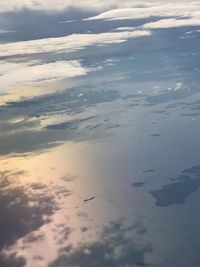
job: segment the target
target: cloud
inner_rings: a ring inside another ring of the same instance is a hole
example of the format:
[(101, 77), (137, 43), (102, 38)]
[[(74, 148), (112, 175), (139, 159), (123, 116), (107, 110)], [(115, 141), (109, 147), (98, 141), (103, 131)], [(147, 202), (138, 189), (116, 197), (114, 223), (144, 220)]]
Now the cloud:
[(166, 20), (161, 20), (158, 22), (153, 23), (149, 23), (145, 28), (160, 28), (158, 27), (164, 28), (180, 26), (200, 25), (200, 2), (192, 2), (190, 3), (179, 3), (173, 4), (175, 3), (161, 4), (163, 3), (137, 8), (123, 8), (110, 10), (102, 13), (96, 16), (85, 19), (86, 20), (125, 20), (129, 19), (132, 20), (137, 19), (141, 19), (153, 17), (174, 17)]
[[(9, 90), (17, 87), (20, 85), (45, 83), (87, 74), (88, 72), (96, 70), (96, 68), (83, 67), (80, 60), (70, 60), (72, 61), (57, 60), (54, 62), (44, 62), (35, 59), (45, 53), (51, 53), (56, 59), (58, 53), (68, 53), (78, 51), (89, 46), (96, 45), (94, 46), (115, 44), (127, 41), (128, 39), (143, 36), (147, 36), (151, 34), (150, 31), (145, 29), (146, 30), (138, 30), (115, 32), (107, 32), (96, 34), (76, 34), (55, 38), (48, 38), (18, 42), (6, 43), (0, 45), (0, 56), (2, 60), (0, 63), (0, 80), (3, 90)], [(8, 57), (13, 57), (9, 61)]]
[(44, 63), (35, 61), (23, 62), (18, 63), (2, 61), (0, 64), (0, 83), (4, 90), (9, 89), (14, 89), (12, 88), (24, 84), (34, 84), (45, 83), (67, 78), (84, 75), (86, 75), (91, 69), (83, 67), (79, 61), (60, 61), (48, 63)]
[(192, 16), (200, 16), (200, 12), (198, 10), (199, 6), (200, 8), (200, 3), (196, 2), (192, 2), (190, 3), (176, 3), (176, 6), (174, 3), (162, 4), (156, 4), (149, 6), (130, 8), (123, 8), (110, 10), (102, 13), (98, 15), (87, 19), (88, 20), (95, 20), (99, 19), (106, 20), (135, 19), (142, 18), (147, 18), (151, 16), (181, 16), (185, 17)]
[[(116, 5), (113, 0), (103, 1), (96, 0), (91, 4), (86, 0), (81, 3), (80, 8), (94, 8), (102, 6), (103, 11), (112, 8), (114, 9), (101, 13), (95, 17), (87, 18), (88, 23), (94, 23), (93, 20), (118, 20), (146, 18), (158, 17), (157, 21), (146, 23), (138, 27), (129, 27), (123, 25), (110, 32), (106, 32), (95, 34), (74, 34), (66, 36), (54, 38), (48, 38), (33, 40), (8, 43), (4, 43), (0, 45), (0, 55), (3, 60), (0, 64), (0, 81), (3, 88), (6, 89), (23, 84), (30, 84), (49, 82), (81, 75), (85, 75), (89, 72), (95, 70), (83, 66), (80, 61), (76, 60), (66, 61), (60, 60), (53, 62), (34, 61), (34, 57), (40, 54), (49, 53), (53, 54), (57, 57), (57, 53), (68, 53), (78, 51), (89, 46), (104, 46), (124, 42), (131, 38), (151, 35), (151, 29), (185, 26), (200, 25), (200, 3), (196, 2), (188, 3), (178, 3), (175, 5), (171, 3), (150, 4), (148, 5), (134, 2), (134, 9), (132, 1), (119, 1)], [(23, 7), (34, 9), (39, 9), (43, 10), (47, 8), (51, 9), (55, 8), (55, 3), (51, 0), (47, 4), (46, 0), (30, 0), (24, 1), (10, 0), (7, 8), (14, 8), (19, 9)], [(80, 4), (79, 0), (66, 0), (68, 1), (58, 0), (56, 6), (59, 9)], [(2, 0), (0, 4), (0, 13), (3, 9), (7, 1)], [(14, 57), (14, 61), (9, 61), (8, 57)], [(5, 33), (5, 30), (0, 30), (0, 33)], [(30, 57), (25, 59), (25, 55)], [(21, 59), (22, 55), (23, 61)]]
[(67, 8), (71, 7), (82, 8), (80, 9), (91, 10), (107, 10), (111, 8), (128, 7), (130, 6), (141, 5), (141, 2), (134, 1), (130, 0), (123, 0), (125, 1), (120, 0), (116, 1), (117, 0), (92, 0), (94, 1), (86, 0), (81, 1), (79, 0), (56, 0), (56, 4), (55, 5), (55, 0), (9, 0), (9, 2), (6, 0), (1, 0), (0, 3), (0, 12), (10, 11), (14, 11), (19, 10), (25, 8), (34, 10), (55, 11), (60, 11)]
[[(92, 0), (94, 1), (88, 0), (56, 0), (56, 5), (54, 0), (8, 0), (10, 1), (4, 0), (0, 0), (0, 12), (13, 11), (17, 11), (24, 8), (32, 10), (40, 10), (49, 12), (60, 11), (72, 7), (84, 10), (103, 11), (107, 11), (111, 9), (124, 8), (136, 7), (140, 8), (149, 7), (156, 5), (165, 3), (165, 0), (152, 0), (147, 3), (147, 1), (143, 0), (134, 1), (132, 0)], [(167, 2), (173, 2), (173, 6), (175, 7), (174, 3), (182, 2), (185, 0), (170, 0)], [(190, 5), (186, 0), (186, 5)]]
[(119, 27), (114, 30), (118, 31), (132, 31), (136, 28), (134, 27)]
[(44, 39), (27, 41), (12, 43), (2, 44), (0, 47), (0, 53), (1, 57), (23, 55), (30, 55), (38, 53), (47, 53), (70, 52), (85, 48), (86, 47), (92, 45), (96, 45), (109, 44), (123, 42), (130, 38), (143, 36), (147, 36), (151, 34), (149, 30), (139, 30), (137, 31), (110, 32), (105, 33), (95, 34), (73, 34), (73, 35), (56, 38), (48, 38)]
[[(34, 57), (34, 54), (45, 53), (55, 53), (64, 52), (68, 53), (74, 51), (82, 49), (90, 45), (107, 45), (109, 44), (123, 42), (130, 38), (141, 36), (150, 35), (149, 31), (146, 30), (142, 31), (134, 31), (130, 32), (126, 31), (122, 32), (105, 33), (99, 34), (78, 34), (57, 38), (48, 38), (44, 39), (2, 44), (0, 47), (0, 54), (2, 57), (13, 56), (17, 57), (27, 55)], [(34, 61), (34, 59), (23, 62), (17, 62), (1, 61), (0, 66), (0, 82), (4, 90), (12, 89), (17, 86), (24, 84), (44, 83), (77, 76), (84, 75), (95, 69), (87, 68), (82, 66), (80, 61), (75, 60), (67, 61), (59, 61), (47, 63), (44, 63), (40, 61)]]
[(170, 19), (165, 19), (159, 20), (155, 22), (143, 24), (143, 28), (150, 29), (168, 28), (176, 27), (187, 26), (196, 26), (200, 25), (200, 19), (195, 18), (181, 19), (176, 19), (174, 18)]

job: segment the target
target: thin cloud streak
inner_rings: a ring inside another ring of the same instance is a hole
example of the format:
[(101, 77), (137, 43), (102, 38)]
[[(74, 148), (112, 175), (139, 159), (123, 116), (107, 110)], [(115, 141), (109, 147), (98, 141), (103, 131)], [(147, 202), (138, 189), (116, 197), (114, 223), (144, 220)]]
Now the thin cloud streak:
[(2, 44), (0, 47), (0, 53), (1, 57), (23, 55), (31, 55), (41, 53), (56, 53), (63, 52), (67, 53), (81, 49), (82, 49), (88, 46), (95, 45), (106, 45), (114, 43), (124, 42), (130, 38), (145, 36), (150, 36), (151, 32), (147, 30), (140, 30), (136, 31), (112, 32), (97, 34), (75, 34), (68, 36), (56, 38), (48, 38), (37, 40), (33, 40), (29, 41), (12, 43)]
[(183, 19), (176, 19), (172, 18), (174, 19), (165, 19), (150, 23), (145, 24), (144, 23), (143, 28), (150, 29), (172, 28), (175, 27), (194, 26), (196, 26), (200, 25), (200, 19), (195, 18)]

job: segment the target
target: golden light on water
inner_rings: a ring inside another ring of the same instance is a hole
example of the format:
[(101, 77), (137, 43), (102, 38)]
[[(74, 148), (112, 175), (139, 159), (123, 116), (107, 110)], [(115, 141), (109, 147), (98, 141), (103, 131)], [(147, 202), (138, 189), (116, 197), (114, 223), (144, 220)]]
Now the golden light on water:
[[(35, 154), (18, 155), (1, 159), (0, 163), (3, 167), (2, 172), (6, 172), (10, 183), (7, 188), (20, 188), (23, 194), (28, 194), (27, 202), (25, 205), (33, 206), (39, 204), (43, 196), (48, 197), (47, 201), (52, 201), (53, 213), (40, 215), (47, 219), (47, 223), (19, 240), (5, 253), (17, 251), (17, 255), (25, 257), (30, 267), (36, 267), (41, 266), (46, 262), (50, 262), (56, 258), (57, 251), (68, 244), (78, 245), (81, 239), (84, 238), (85, 242), (91, 240), (95, 240), (96, 232), (95, 228), (97, 225), (107, 221), (108, 214), (104, 206), (104, 202), (99, 201), (98, 197), (101, 193), (101, 189), (95, 185), (95, 170), (89, 167), (91, 163), (91, 155), (87, 155), (87, 151), (92, 149), (89, 144), (68, 142), (68, 143), (57, 147), (48, 151)], [(84, 200), (94, 196), (97, 197), (95, 208)], [(35, 261), (36, 256), (44, 260), (39, 261)], [(86, 234), (90, 228), (90, 235)], [(15, 196), (13, 201), (17, 202)], [(88, 180), (94, 179), (91, 183)], [(69, 229), (69, 234), (67, 234), (67, 229)], [(36, 242), (31, 242), (31, 240), (36, 240)]]

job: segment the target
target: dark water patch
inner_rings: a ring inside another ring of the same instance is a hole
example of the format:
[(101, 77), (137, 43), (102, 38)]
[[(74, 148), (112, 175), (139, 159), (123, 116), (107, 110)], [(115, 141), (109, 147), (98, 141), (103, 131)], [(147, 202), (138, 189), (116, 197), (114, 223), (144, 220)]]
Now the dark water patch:
[[(78, 217), (81, 217), (86, 219), (88, 217), (87, 213), (83, 211), (79, 211), (77, 214)], [(79, 208), (78, 206), (77, 208)]]
[(161, 207), (166, 207), (175, 204), (183, 204), (190, 195), (198, 190), (200, 186), (200, 179), (196, 178), (192, 179), (184, 179), (180, 181), (170, 184), (163, 186), (162, 189), (153, 191), (150, 192), (152, 196), (156, 199), (156, 206)]
[(64, 112), (67, 114), (76, 114), (82, 112), (87, 108), (101, 103), (112, 102), (120, 97), (120, 93), (115, 90), (89, 90), (85, 88), (75, 88), (72, 90), (67, 90), (37, 97), (33, 97), (28, 99), (14, 102), (14, 101), (7, 102), (7, 104), (1, 107), (1, 113), (8, 112), (12, 117), (16, 116), (16, 113), (19, 114), (30, 117), (30, 115), (34, 110), (34, 114), (41, 115), (39, 116), (55, 113)]
[(158, 133), (153, 134), (149, 135), (151, 137), (160, 137), (162, 135)]
[(183, 102), (174, 102), (169, 104), (168, 104), (164, 107), (167, 109), (175, 109), (182, 108), (182, 109), (186, 108), (191, 107), (191, 103)]
[(199, 176), (200, 174), (200, 165), (195, 166), (184, 170), (183, 169), (183, 173), (185, 173), (197, 175)]
[(192, 112), (193, 111), (199, 112), (200, 108), (200, 104), (198, 100), (197, 102), (193, 103), (190, 104)]
[(164, 107), (167, 109), (173, 109), (177, 108), (177, 105), (175, 104), (170, 104)]
[(46, 129), (62, 130), (65, 130), (69, 128), (73, 129), (77, 129), (79, 124), (83, 122), (88, 121), (91, 119), (95, 118), (95, 116), (91, 116), (86, 118), (74, 120), (69, 121), (56, 124), (46, 126)]
[(146, 184), (143, 182), (136, 182), (131, 185), (135, 188), (139, 188), (144, 186)]
[(63, 134), (59, 134), (54, 132), (50, 133), (49, 134), (50, 130), (44, 129), (40, 131), (36, 130), (37, 129), (31, 130), (26, 130), (22, 132), (16, 132), (14, 133), (12, 132), (8, 134), (0, 135), (0, 156), (5, 155), (13, 154), (34, 153), (40, 153), (44, 152), (48, 149), (52, 148), (61, 144), (64, 140), (68, 140), (70, 135), (72, 138), (72, 133), (70, 132), (69, 135)]
[(64, 245), (69, 242), (70, 241), (68, 241), (72, 231), (69, 227), (64, 226), (58, 233), (59, 238), (56, 240), (59, 245)]
[(144, 226), (141, 221), (137, 221), (134, 225), (136, 233), (139, 235), (143, 235), (147, 232), (147, 228), (145, 227)]
[(161, 94), (149, 96), (146, 99), (146, 101), (151, 105), (155, 105), (163, 103), (167, 103), (176, 100), (184, 99), (184, 98), (189, 96), (195, 92), (190, 92), (186, 90), (185, 86), (179, 90), (163, 91)]
[(122, 99), (124, 100), (133, 99), (137, 101), (140, 99), (147, 97), (147, 95), (141, 94), (127, 94), (129, 95), (121, 96), (121, 100)]
[(149, 170), (144, 170), (143, 173), (151, 173), (155, 172), (155, 169), (147, 169)]
[(83, 200), (85, 201), (83, 202), (88, 202), (93, 200), (97, 198), (95, 197), (91, 197)]
[(80, 228), (80, 230), (83, 234), (84, 233), (88, 231), (88, 228), (84, 226)]
[(62, 198), (63, 196), (66, 197), (70, 196), (72, 193), (73, 192), (64, 187), (58, 186), (54, 188), (54, 192), (55, 192), (58, 198)]
[(20, 132), (12, 132), (8, 134), (0, 135), (0, 155), (8, 155), (12, 153), (20, 154), (25, 153), (40, 153), (44, 152), (49, 149), (62, 144), (68, 141), (74, 141), (79, 142), (87, 140), (99, 139), (103, 138), (110, 133), (105, 133), (105, 129), (91, 135), (89, 133), (89, 128), (83, 127), (85, 128), (80, 129), (85, 120), (81, 120), (71, 120), (69, 125), (68, 121), (65, 125), (61, 124), (50, 125), (45, 128), (40, 129), (40, 132), (36, 129), (27, 130)]
[(167, 112), (166, 110), (158, 110), (156, 111), (151, 111), (151, 113), (158, 114), (163, 114)]
[(24, 245), (35, 242), (41, 241), (45, 239), (45, 235), (43, 234), (39, 234), (32, 233), (28, 234), (24, 239), (23, 242)]
[(120, 124), (109, 124), (111, 125), (107, 125), (106, 128), (108, 130), (113, 129), (120, 128), (123, 126)]
[(92, 130), (97, 128), (103, 125), (100, 123), (93, 126), (88, 127)]
[(62, 130), (64, 130), (69, 128), (76, 129), (77, 129), (77, 126), (73, 126), (74, 124), (75, 123), (68, 121), (70, 122), (65, 122), (58, 124), (50, 125), (45, 128), (49, 129)]
[(38, 127), (40, 123), (38, 123), (40, 122), (35, 120), (30, 121), (27, 119), (25, 120), (23, 120), (19, 122), (14, 123), (6, 121), (0, 122), (0, 130), (1, 134), (2, 132), (19, 131), (23, 129), (25, 130), (26, 129), (34, 128)]
[(119, 128), (123, 127), (122, 126), (121, 124), (117, 124), (116, 122), (116, 124), (112, 123), (108, 124), (109, 123), (99, 123), (93, 126), (89, 126), (85, 127), (90, 129), (91, 130), (93, 130), (98, 128), (102, 128), (102, 130), (109, 130)]
[(180, 175), (176, 178), (171, 178), (172, 181), (175, 181), (186, 180), (190, 179), (190, 176), (188, 175), (184, 175), (182, 174)]
[(200, 115), (200, 113), (181, 113), (180, 116), (187, 117), (195, 117)]
[(36, 190), (48, 189), (48, 186), (43, 184), (37, 183), (33, 183), (29, 186), (33, 189)]
[(44, 261), (44, 258), (38, 255), (34, 255), (36, 256), (33, 256), (34, 261)]
[[(33, 98), (16, 102), (10, 102), (6, 105), (2, 106), (2, 110), (0, 113), (0, 120), (3, 122), (21, 117), (29, 117), (30, 111), (36, 110), (34, 112), (41, 114), (41, 118), (38, 118), (37, 126), (42, 122), (40, 121), (46, 118), (50, 118), (55, 115), (62, 115), (66, 114), (73, 115), (84, 111), (88, 108), (101, 103), (111, 102), (120, 97), (119, 91), (111, 90), (87, 91), (81, 94), (82, 90), (80, 89), (69, 90), (39, 97), (33, 97)], [(80, 130), (80, 126), (90, 120), (96, 117), (91, 115), (90, 117), (77, 119), (73, 119), (64, 122), (52, 124), (42, 128), (35, 128), (36, 124), (35, 123), (34, 129), (31, 124), (25, 128), (21, 128), (16, 125), (16, 129), (21, 129), (15, 132), (12, 131), (0, 133), (0, 155), (7, 155), (13, 153), (27, 153), (44, 151), (48, 149), (59, 145), (68, 140), (74, 140), (79, 141), (94, 138), (101, 138), (102, 134), (104, 137), (103, 128), (101, 133), (93, 134), (93, 136), (89, 135), (89, 130), (85, 128)]]
[(140, 105), (137, 103), (131, 103), (133, 104), (128, 104), (127, 107), (136, 107)]
[(134, 234), (138, 235), (136, 232), (137, 227), (132, 226), (132, 227), (125, 226), (123, 222), (119, 221), (120, 222), (112, 222), (107, 226), (104, 227), (98, 237), (97, 240), (89, 243), (82, 243), (77, 247), (67, 245), (66, 250), (62, 249), (59, 256), (54, 262), (49, 265), (49, 267), (64, 267), (68, 266), (91, 267), (109, 267), (113, 266), (117, 267), (126, 266), (149, 266), (145, 261), (146, 254), (152, 253), (152, 247), (150, 243), (142, 242), (141, 241), (139, 245), (134, 238)]
[(72, 182), (77, 179), (77, 176), (73, 175), (66, 175), (60, 178), (60, 179), (64, 181), (65, 182)]

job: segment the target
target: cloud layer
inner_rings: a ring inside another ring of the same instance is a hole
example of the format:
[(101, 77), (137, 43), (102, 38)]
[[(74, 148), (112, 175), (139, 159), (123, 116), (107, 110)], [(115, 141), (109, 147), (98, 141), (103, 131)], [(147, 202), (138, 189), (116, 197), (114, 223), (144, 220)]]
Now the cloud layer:
[[(20, 42), (10, 43), (0, 45), (0, 54), (2, 57), (6, 57), (10, 56), (19, 57), (27, 55), (32, 58), (37, 54), (51, 53), (56, 54), (62, 52), (69, 53), (73, 51), (79, 50), (91, 45), (106, 45), (124, 42), (130, 38), (151, 35), (147, 29), (143, 31), (130, 31), (95, 34), (78, 34), (57, 38), (50, 38)], [(3, 60), (0, 64), (0, 82), (4, 89), (8, 89), (22, 84), (33, 83), (43, 83), (76, 76), (85, 75), (90, 71), (94, 70), (94, 69), (83, 67), (80, 61), (77, 60), (65, 61), (48, 62), (44, 63), (37, 60), (24, 59), (22, 62), (18, 58), (16, 62), (12, 62)]]
[(83, 67), (79, 61), (60, 61), (48, 63), (34, 62), (36, 61), (30, 62), (32, 61), (22, 63), (18, 63), (8, 62), (3, 61), (0, 65), (0, 84), (3, 85), (4, 90), (7, 89), (12, 89), (13, 86), (18, 86), (22, 84), (35, 84), (54, 81), (66, 78), (69, 78), (82, 75), (85, 75), (91, 70)]
[[(85, 19), (86, 21), (79, 23), (85, 23), (88, 27), (96, 23), (98, 29), (98, 21), (106, 23), (111, 21), (115, 26), (115, 21), (121, 22), (128, 19), (133, 21), (137, 19), (142, 19), (146, 20), (138, 26), (126, 26), (122, 23), (122, 27), (106, 29), (102, 27), (104, 32), (98, 33), (84, 33), (75, 34), (59, 37), (48, 38), (0, 44), (0, 56), (2, 60), (0, 64), (0, 80), (2, 87), (6, 89), (17, 86), (21, 84), (34, 83), (42, 83), (76, 76), (85, 75), (92, 70), (92, 68), (84, 67), (79, 59), (68, 61), (57, 59), (60, 52), (66, 54), (84, 49), (90, 46), (105, 46), (124, 42), (132, 38), (152, 35), (151, 34), (154, 29), (177, 27), (184, 26), (195, 26), (200, 25), (200, 2), (182, 3), (165, 3), (161, 0), (160, 4), (156, 3), (148, 4), (130, 1), (114, 1), (115, 0), (101, 1), (97, 0), (90, 2), (87, 0), (82, 1), (74, 0), (58, 0), (55, 6), (55, 1), (51, 0), (47, 2), (46, 0), (28, 0), (24, 1), (14, 0), (8, 1), (2, 0), (0, 4), (0, 11), (13, 10), (17, 10), (23, 8), (51, 11), (57, 11), (72, 6), (76, 6), (83, 9), (98, 9), (100, 14), (96, 16)], [(38, 61), (38, 57), (42, 56), (46, 53), (54, 55), (55, 61), (47, 62)], [(0, 34), (8, 31), (0, 29)]]
[(176, 3), (176, 6), (174, 3), (162, 4), (157, 4), (149, 6), (146, 6), (138, 8), (137, 7), (133, 8), (122, 8), (110, 10), (102, 13), (96, 16), (85, 19), (88, 20), (108, 20), (106, 21), (115, 20), (126, 20), (143, 19), (153, 17), (168, 17), (168, 18), (160, 20), (157, 22), (146, 24), (144, 28), (149, 28), (153, 29), (158, 28), (165, 28), (185, 26), (189, 26), (200, 25), (200, 2), (192, 2), (190, 3)]
[[(72, 7), (80, 9), (102, 11), (119, 8), (140, 7), (145, 7), (152, 6), (155, 4), (164, 4), (167, 2), (164, 0), (153, 0), (149, 1), (139, 0), (134, 0), (136, 1), (130, 0), (92, 0), (94, 1), (86, 0), (57, 0), (55, 5), (55, 0), (8, 0), (10, 1), (4, 0), (0, 0), (0, 12), (13, 11), (19, 10), (24, 8), (29, 9), (35, 10), (54, 11), (60, 11)], [(169, 0), (168, 3), (173, 3), (173, 5), (179, 3), (187, 3), (184, 5), (191, 5), (185, 0)]]
[(21, 42), (2, 44), (0, 47), (0, 55), (2, 56), (25, 55), (29, 55), (39, 53), (71, 52), (80, 49), (84, 48), (91, 45), (96, 45), (109, 44), (123, 42), (130, 38), (150, 35), (150, 32), (147, 30), (143, 30), (141, 31), (136, 31), (112, 32), (97, 34), (77, 34), (56, 38), (49, 38), (37, 40)]
[(57, 0), (55, 5), (55, 0), (9, 0), (9, 2), (6, 0), (1, 0), (0, 5), (0, 12), (10, 11), (15, 10), (23, 9), (24, 8), (36, 10), (55, 11), (59, 11), (70, 7), (74, 7), (83, 9), (88, 10), (88, 9), (93, 10), (107, 10), (111, 8), (126, 7), (138, 5), (138, 3), (141, 4), (141, 2), (128, 0), (123, 1), (121, 0), (115, 1), (117, 0), (95, 0), (91, 1), (87, 0), (79, 1), (81, 0)]

